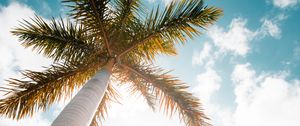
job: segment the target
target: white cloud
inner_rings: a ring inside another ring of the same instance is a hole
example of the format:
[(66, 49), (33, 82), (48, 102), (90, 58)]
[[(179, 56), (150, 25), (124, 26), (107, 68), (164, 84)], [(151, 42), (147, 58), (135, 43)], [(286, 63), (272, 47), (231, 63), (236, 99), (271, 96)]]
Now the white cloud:
[(285, 9), (283, 8), (293, 7), (299, 3), (299, 0), (273, 0), (272, 3), (273, 5), (279, 8)]
[[(212, 98), (219, 90), (221, 86), (220, 84), (222, 80), (221, 78), (215, 70), (211, 68), (206, 68), (206, 71), (198, 75), (197, 76), (197, 83), (198, 83), (194, 89), (193, 87), (193, 92), (196, 96), (200, 98), (205, 113), (209, 118), (216, 119), (220, 113), (217, 113), (219, 109), (220, 106), (219, 105), (214, 103), (212, 99)], [(211, 120), (210, 123), (214, 125), (216, 124), (215, 120)]]
[(212, 40), (215, 46), (219, 48), (221, 53), (231, 53), (235, 55), (241, 56), (245, 56), (251, 51), (250, 44), (252, 40), (258, 40), (268, 36), (279, 39), (281, 36), (281, 30), (279, 26), (280, 22), (286, 19), (287, 18), (284, 14), (280, 14), (271, 19), (265, 18), (264, 19), (263, 17), (261, 26), (255, 30), (251, 30), (246, 26), (247, 24), (247, 19), (240, 18), (236, 18), (232, 19), (227, 31), (222, 27), (218, 26), (214, 26), (209, 29), (208, 31), (208, 35)]
[(262, 18), (261, 20), (262, 24), (260, 28), (260, 29), (257, 30), (257, 34), (258, 38), (263, 38), (267, 36), (270, 36), (274, 38), (279, 39), (281, 36), (281, 30), (279, 26), (280, 26), (280, 22), (281, 22), (286, 19), (287, 19), (287, 16), (283, 14), (280, 14), (274, 17), (269, 19), (270, 18)]
[(46, 117), (42, 115), (42, 112), (39, 112), (34, 115), (35, 116), (24, 118), (26, 119), (22, 119), (18, 121), (17, 121), (3, 117), (0, 116), (0, 126), (50, 126), (50, 122), (49, 121)]
[(205, 42), (203, 46), (202, 51), (198, 53), (196, 52), (194, 52), (192, 59), (192, 63), (194, 64), (198, 64), (203, 65), (205, 62), (206, 61), (212, 57), (211, 52), (212, 54), (212, 48), (211, 44), (210, 44), (207, 42)]
[[(41, 56), (34, 53), (29, 49), (25, 49), (19, 44), (21, 44), (17, 39), (17, 37), (13, 36), (10, 32), (12, 28), (18, 26), (20, 20), (29, 18), (34, 16), (34, 11), (30, 8), (24, 5), (22, 5), (16, 2), (11, 2), (8, 6), (4, 7), (0, 7), (0, 45), (0, 58), (1, 56), (0, 65), (0, 84), (5, 84), (4, 80), (10, 77), (16, 77), (18, 74), (20, 69), (30, 69), (34, 70), (41, 69), (41, 66), (47, 66), (51, 61)], [(19, 121), (16, 121), (2, 117), (0, 117), (0, 125), (9, 126), (24, 126), (28, 125), (35, 126), (45, 126), (50, 124), (47, 119), (41, 115), (41, 111), (34, 116), (30, 118), (26, 118)], [(0, 93), (0, 97), (4, 97), (1, 95)]]
[(198, 75), (197, 74), (197, 79), (198, 85), (193, 89), (195, 93), (199, 96), (200, 96), (201, 100), (203, 100), (204, 103), (209, 102), (211, 100), (211, 96), (217, 91), (219, 90), (220, 86), (221, 78), (217, 73), (216, 71), (211, 68), (207, 68), (205, 72)]
[[(18, 65), (21, 69), (38, 69), (42, 68), (38, 66), (42, 65), (45, 66), (49, 64), (51, 61), (47, 59), (42, 56), (37, 54), (30, 49), (25, 49), (21, 46), (21, 42), (19, 42), (17, 37), (12, 35), (10, 32), (13, 28), (18, 26), (20, 21), (23, 19), (29, 19), (30, 17), (34, 17), (34, 11), (30, 8), (24, 5), (22, 5), (16, 2), (12, 2), (6, 7), (1, 7), (0, 12), (0, 28), (1, 26), (0, 35), (0, 43), (2, 48), (6, 48), (6, 49), (5, 53), (0, 53), (1, 57), (7, 57), (6, 53), (7, 54), (13, 56), (0, 61), (1, 62), (12, 62), (12, 61)], [(7, 60), (12, 60), (10, 61)]]
[(232, 125), (237, 126), (270, 126), (268, 125), (277, 126), (281, 126), (286, 125), (293, 126), (297, 126), (300, 124), (300, 120), (298, 120), (300, 110), (298, 106), (300, 105), (300, 93), (299, 80), (293, 80), (289, 81), (286, 79), (289, 75), (284, 72), (282, 72), (275, 74), (264, 74), (258, 75), (254, 70), (250, 68), (250, 64), (244, 64), (236, 66), (232, 74), (232, 79), (235, 85), (235, 90), (236, 102), (237, 106), (233, 113), (231, 120)]
[(16, 65), (15, 64), (13, 61), (14, 61), (14, 57), (12, 53), (11, 54), (10, 49), (2, 46), (0, 48), (0, 55), (1, 59), (4, 59), (0, 61), (0, 81), (3, 80), (3, 79), (9, 77), (7, 76), (13, 74), (12, 71)]
[(49, 126), (50, 124), (49, 120), (46, 118), (42, 116), (41, 112), (37, 113), (32, 117), (23, 119), (22, 119), (18, 121), (12, 120), (7, 118), (1, 117), (0, 118), (0, 125), (3, 126)]
[(268, 34), (273, 37), (276, 38), (280, 38), (281, 33), (281, 29), (279, 28), (277, 24), (276, 24), (270, 20), (269, 19), (265, 19), (263, 20), (262, 29), (261, 27), (263, 34), (268, 35)]
[(282, 126), (287, 124), (290, 126), (298, 126), (300, 122), (298, 119), (300, 111), (299, 107), (300, 103), (300, 80), (288, 80), (289, 75), (287, 72), (269, 73), (263, 73), (259, 74), (251, 68), (251, 64), (247, 63), (245, 64), (240, 64), (235, 66), (231, 76), (232, 82), (233, 82), (236, 107), (226, 107), (212, 100), (212, 96), (219, 91), (222, 81), (219, 75), (212, 68), (207, 68), (205, 72), (198, 75), (197, 78), (199, 84), (192, 90), (201, 98), (205, 112), (212, 120), (212, 124), (219, 126)]
[(243, 100), (247, 100), (251, 98), (251, 93), (248, 93), (252, 91), (253, 91), (256, 85), (255, 82), (255, 71), (247, 69), (250, 65), (251, 64), (245, 64), (241, 65), (237, 65), (234, 69), (233, 73), (232, 74), (232, 81), (236, 84), (235, 89), (235, 93), (239, 95), (236, 95), (236, 102), (240, 103), (244, 103), (246, 102)]
[[(200, 53), (193, 56), (193, 63), (203, 65), (201, 64), (205, 64), (205, 71), (197, 75), (197, 84), (192, 90), (194, 94), (200, 98), (202, 104), (205, 111), (205, 114), (209, 117), (213, 119), (217, 119), (218, 118), (220, 114), (225, 114), (223, 112), (219, 112), (220, 107), (219, 105), (214, 103), (212, 99), (213, 96), (218, 92), (221, 87), (221, 83), (222, 79), (219, 75), (214, 69), (214, 63), (217, 58), (220, 56), (216, 54), (212, 54), (211, 49), (211, 45), (206, 42), (201, 52)], [(211, 120), (210, 123), (214, 125), (218, 124), (215, 120)]]
[(227, 31), (224, 30), (224, 28), (218, 26), (214, 26), (208, 30), (208, 34), (211, 39), (212, 39), (214, 44), (218, 47), (220, 48), (221, 52), (231, 52), (234, 54), (244, 56), (247, 54), (250, 48), (249, 47), (249, 43), (253, 38), (255, 36), (255, 32), (254, 32), (250, 30), (246, 27), (247, 20), (240, 18), (237, 18), (233, 19), (229, 26), (229, 30)]

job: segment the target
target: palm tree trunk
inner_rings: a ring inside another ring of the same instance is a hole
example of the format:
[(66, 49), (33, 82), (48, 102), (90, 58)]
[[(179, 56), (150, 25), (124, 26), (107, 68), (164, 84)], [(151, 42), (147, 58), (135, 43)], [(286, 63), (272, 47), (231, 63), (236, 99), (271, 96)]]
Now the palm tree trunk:
[(62, 111), (54, 121), (51, 126), (89, 126), (100, 103), (105, 93), (106, 88), (107, 90), (108, 83), (113, 65), (113, 61), (109, 61), (107, 65), (102, 69), (90, 80), (85, 84), (82, 88), (68, 104)]

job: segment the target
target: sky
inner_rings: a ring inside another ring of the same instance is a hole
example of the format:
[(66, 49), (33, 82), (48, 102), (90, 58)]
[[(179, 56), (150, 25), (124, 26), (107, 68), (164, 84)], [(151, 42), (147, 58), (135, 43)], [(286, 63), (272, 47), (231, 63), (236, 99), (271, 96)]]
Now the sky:
[[(216, 24), (209, 27), (206, 31), (202, 30), (203, 34), (193, 39), (189, 39), (185, 45), (177, 45), (179, 53), (176, 57), (160, 56), (157, 57), (156, 64), (168, 70), (173, 70), (172, 74), (177, 76), (191, 87), (188, 89), (196, 96), (200, 98), (205, 112), (210, 118), (210, 122), (216, 126), (300, 126), (300, 107), (300, 36), (300, 19), (299, 15), (300, 11), (300, 0), (251, 0), (246, 1), (238, 0), (210, 0), (205, 3), (210, 6), (215, 6), (224, 9), (224, 15)], [(0, 0), (0, 86), (4, 84), (7, 78), (20, 76), (19, 71), (27, 69), (36, 70), (40, 70), (44, 66), (51, 64), (51, 60), (45, 58), (28, 49), (23, 48), (17, 38), (10, 33), (11, 29), (18, 26), (20, 20), (32, 17), (37, 14), (48, 20), (52, 16), (57, 17), (59, 16), (66, 17), (66, 8), (62, 6), (59, 0)], [(108, 118), (103, 122), (104, 126), (118, 126), (122, 125), (129, 126), (185, 126), (176, 116), (171, 118), (167, 117), (160, 111), (152, 112), (143, 99), (137, 96), (129, 97), (125, 88), (120, 90), (123, 95), (122, 104), (113, 104), (110, 109)], [(47, 126), (52, 122), (68, 101), (56, 103), (45, 112), (39, 111), (33, 117), (29, 117), (18, 121), (0, 117), (0, 126)], [(166, 6), (173, 0), (144, 0), (144, 3), (149, 5), (160, 4)]]

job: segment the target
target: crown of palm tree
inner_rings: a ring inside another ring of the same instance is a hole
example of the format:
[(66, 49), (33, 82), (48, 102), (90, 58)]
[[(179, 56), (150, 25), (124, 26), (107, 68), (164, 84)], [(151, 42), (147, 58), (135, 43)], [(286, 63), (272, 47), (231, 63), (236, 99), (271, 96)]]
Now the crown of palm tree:
[(169, 115), (178, 112), (181, 119), (185, 122), (187, 126), (195, 126), (206, 125), (208, 119), (203, 112), (199, 100), (187, 91), (188, 86), (176, 78), (170, 75), (162, 69), (151, 64), (157, 54), (176, 55), (175, 43), (185, 43), (187, 37), (191, 38), (200, 35), (200, 30), (205, 28), (217, 20), (222, 13), (220, 9), (213, 7), (208, 7), (203, 5), (203, 0), (183, 0), (171, 3), (165, 7), (155, 7), (149, 12), (143, 6), (140, 0), (64, 0), (63, 3), (71, 9), (69, 14), (74, 21), (66, 21), (62, 19), (56, 20), (54, 18), (48, 22), (37, 16), (28, 21), (24, 20), (19, 28), (14, 29), (12, 33), (20, 38), (23, 46), (30, 47), (45, 56), (53, 59), (55, 63), (41, 72), (28, 70), (23, 72), (25, 79), (9, 79), (7, 86), (0, 88), (6, 93), (6, 97), (0, 100), (0, 114), (13, 119), (20, 119), (26, 116), (31, 116), (38, 110), (46, 110), (51, 104), (69, 96), (73, 93), (74, 89), (79, 88), (107, 63), (111, 58), (116, 61), (112, 71), (114, 82), (110, 83), (100, 104), (91, 125), (100, 125), (100, 121), (107, 115), (108, 104), (112, 101), (117, 101), (118, 94), (114, 87), (115, 83), (121, 83), (117, 85), (129, 85), (132, 92), (141, 94), (146, 100), (149, 106), (154, 109), (159, 105)]

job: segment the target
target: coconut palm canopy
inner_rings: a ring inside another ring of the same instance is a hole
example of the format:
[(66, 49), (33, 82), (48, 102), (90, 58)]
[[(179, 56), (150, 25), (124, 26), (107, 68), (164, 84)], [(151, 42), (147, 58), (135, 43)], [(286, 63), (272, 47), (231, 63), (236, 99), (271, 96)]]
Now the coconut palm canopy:
[(107, 115), (108, 104), (113, 101), (117, 101), (119, 93), (114, 88), (118, 86), (129, 85), (132, 92), (141, 94), (146, 100), (149, 106), (153, 109), (160, 108), (168, 115), (172, 115), (176, 112), (179, 113), (179, 117), (185, 122), (187, 126), (195, 126), (206, 125), (208, 120), (201, 108), (200, 100), (187, 91), (188, 86), (175, 77), (168, 74), (168, 72), (152, 64), (157, 54), (172, 55), (176, 55), (176, 50), (175, 45), (178, 43), (185, 43), (187, 38), (191, 38), (200, 35), (200, 30), (205, 28), (215, 22), (222, 13), (220, 9), (204, 5), (203, 0), (184, 0), (173, 2), (169, 5), (165, 7), (156, 7), (149, 11), (143, 6), (141, 0), (64, 0), (63, 3), (70, 8), (70, 14), (71, 20), (54, 19), (47, 21), (38, 16), (28, 20), (21, 21), (21, 25), (12, 31), (14, 35), (18, 36), (24, 47), (29, 47), (41, 54), (54, 60), (54, 63), (41, 72), (28, 70), (22, 72), (24, 78), (20, 79), (9, 79), (7, 85), (1, 88), (2, 92), (6, 92), (6, 97), (0, 100), (0, 114), (15, 119), (20, 119), (26, 116), (30, 116), (39, 110), (46, 110), (52, 104), (67, 97), (71, 96), (75, 89), (80, 87), (98, 71), (110, 61), (113, 60), (115, 64), (112, 70), (112, 75), (110, 83), (100, 104), (91, 125), (100, 125), (100, 121)]

